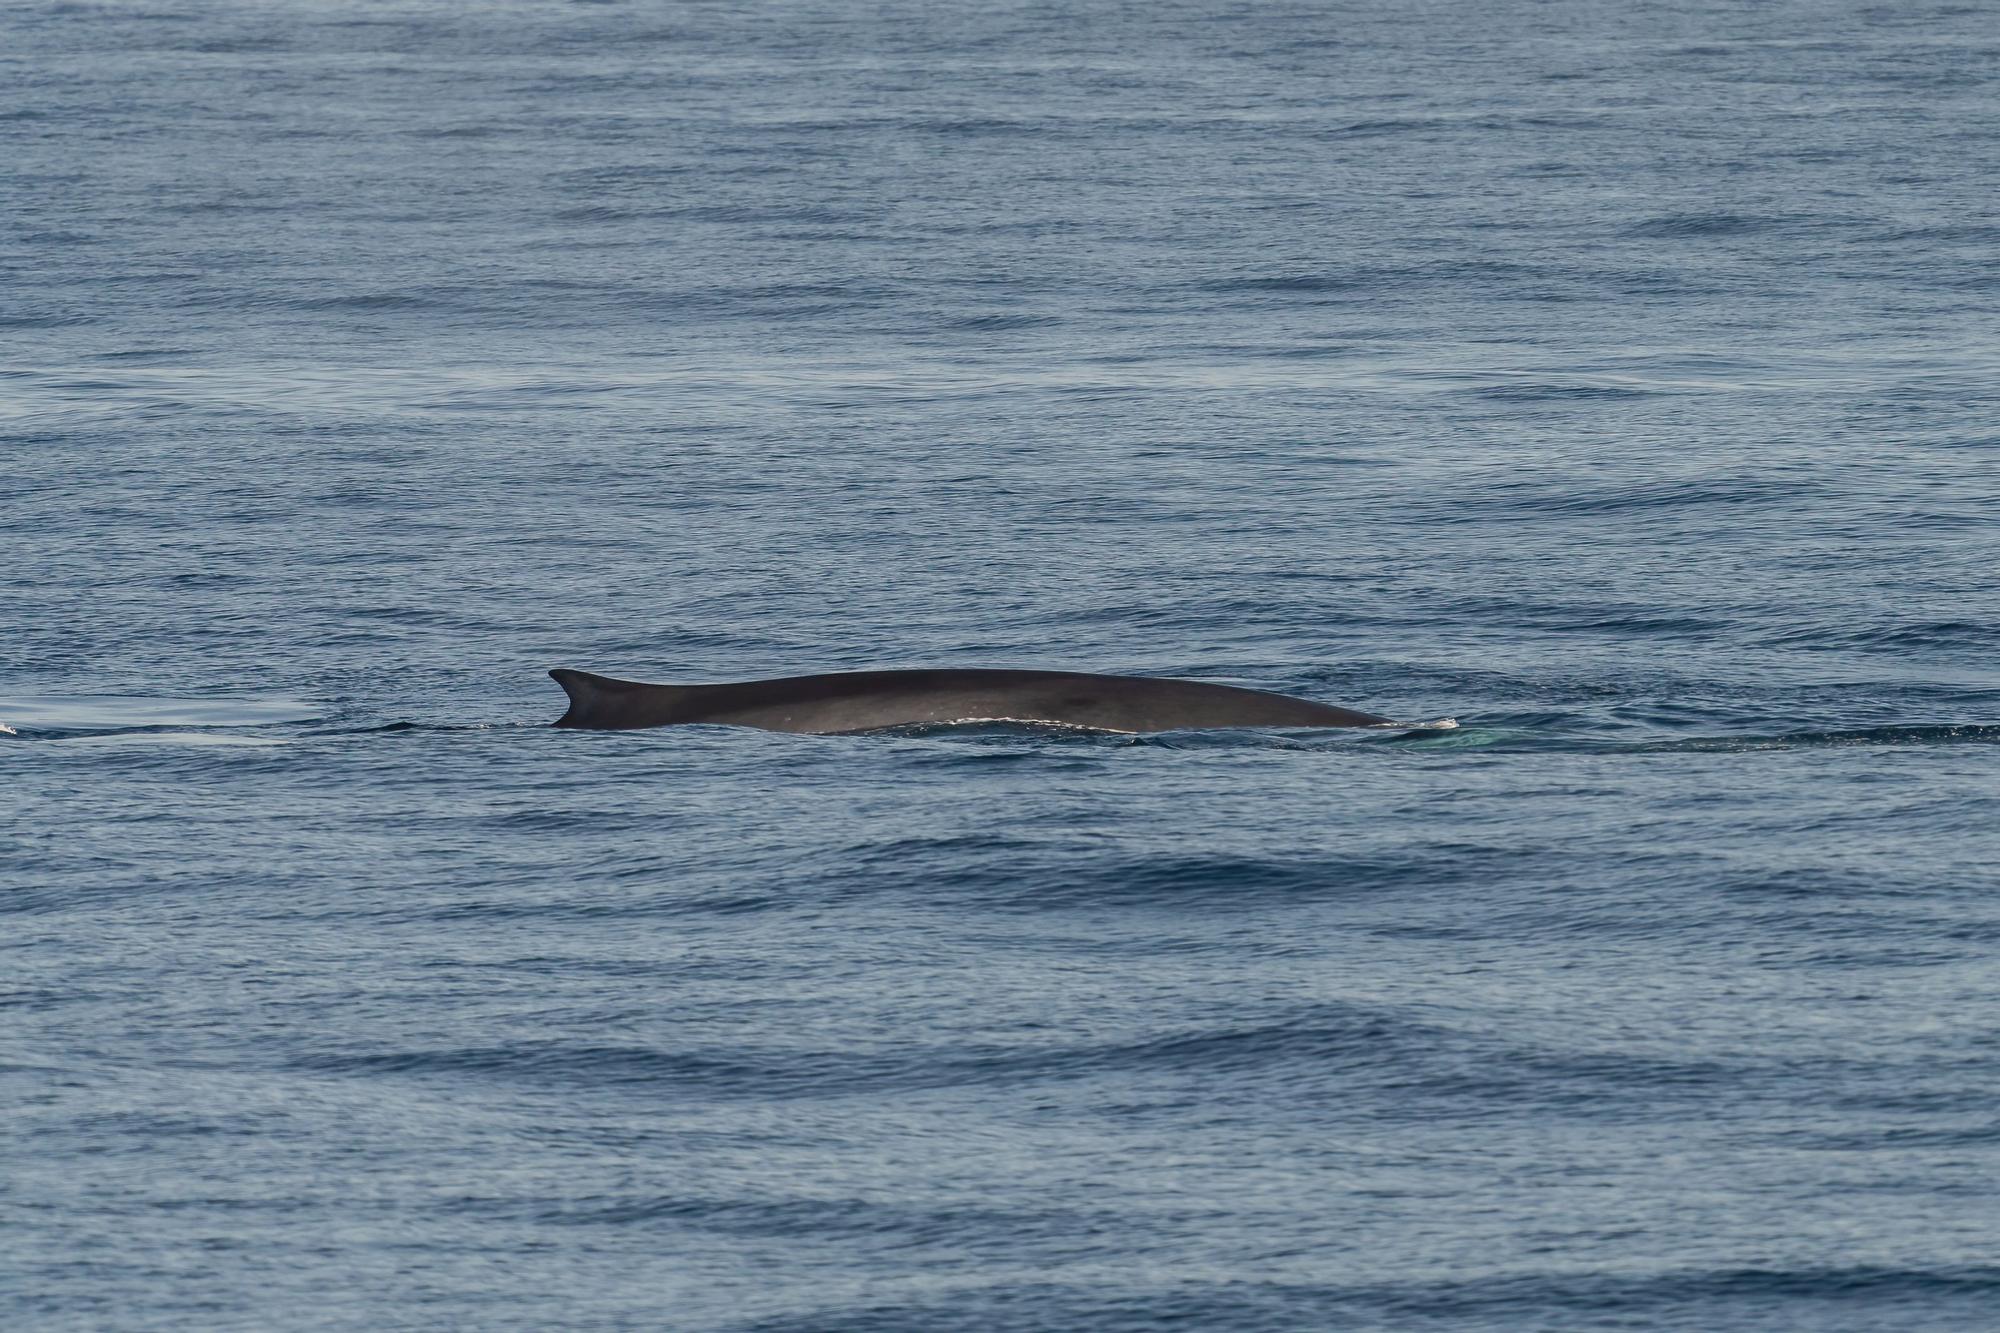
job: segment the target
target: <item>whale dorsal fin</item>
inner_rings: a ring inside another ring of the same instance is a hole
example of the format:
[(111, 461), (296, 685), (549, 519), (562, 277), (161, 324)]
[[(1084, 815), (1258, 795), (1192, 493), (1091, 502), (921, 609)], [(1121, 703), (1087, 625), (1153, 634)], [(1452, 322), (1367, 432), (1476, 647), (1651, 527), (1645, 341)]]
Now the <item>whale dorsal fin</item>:
[(620, 680), (573, 669), (557, 668), (548, 673), (568, 695), (569, 708), (554, 725), (560, 727), (613, 728), (634, 725), (623, 718), (631, 706), (633, 695), (640, 692), (670, 692), (672, 687)]

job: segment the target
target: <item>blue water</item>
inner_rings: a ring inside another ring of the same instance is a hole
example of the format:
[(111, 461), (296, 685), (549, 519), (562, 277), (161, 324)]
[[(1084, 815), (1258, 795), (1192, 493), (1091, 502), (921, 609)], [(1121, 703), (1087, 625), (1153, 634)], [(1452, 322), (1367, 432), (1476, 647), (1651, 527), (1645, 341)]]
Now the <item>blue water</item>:
[[(1304, 1330), (1397, 1329), (1974, 1330), (2000, 1318), (2000, 20), (1989, 5), (977, 3), (20, 3), (0, 13), (0, 1247), (0, 1325), (10, 1329)], [(1120, 671), (1225, 680), (1456, 729), (1111, 737), (990, 727), (827, 739), (703, 727), (624, 734), (558, 732), (554, 665), (667, 681), (938, 664)]]

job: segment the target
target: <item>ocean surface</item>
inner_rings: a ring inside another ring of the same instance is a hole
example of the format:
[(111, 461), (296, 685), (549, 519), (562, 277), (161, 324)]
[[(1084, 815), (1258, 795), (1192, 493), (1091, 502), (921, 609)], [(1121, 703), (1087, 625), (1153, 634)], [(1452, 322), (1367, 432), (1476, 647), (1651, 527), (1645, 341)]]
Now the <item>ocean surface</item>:
[[(6, 1330), (1475, 1330), (1986, 1330), (2000, 1326), (2000, 19), (1991, 4), (1719, 3), (371, 3), (17, 0), (0, 13), (0, 1319)], [(986, 725), (819, 739), (709, 726), (622, 734), (558, 731), (553, 666), (693, 682), (894, 666), (1011, 666), (1183, 676), (1277, 690), (1396, 717), (1392, 731), (1108, 735)]]

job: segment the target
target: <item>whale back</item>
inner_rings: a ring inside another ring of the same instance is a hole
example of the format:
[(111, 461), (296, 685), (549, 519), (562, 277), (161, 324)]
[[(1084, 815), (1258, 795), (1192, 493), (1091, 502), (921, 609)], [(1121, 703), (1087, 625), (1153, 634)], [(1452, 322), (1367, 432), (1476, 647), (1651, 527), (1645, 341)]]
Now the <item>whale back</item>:
[(1205, 727), (1344, 727), (1385, 725), (1389, 719), (1288, 696), (1199, 681), (1063, 672), (975, 669), (930, 669), (840, 673), (718, 684), (665, 685), (625, 681), (566, 668), (549, 672), (569, 696), (569, 709), (555, 725), (568, 728), (637, 729), (684, 723), (724, 724), (806, 734), (846, 733), (913, 725), (944, 725), (974, 721), (1028, 722), (1130, 733)]

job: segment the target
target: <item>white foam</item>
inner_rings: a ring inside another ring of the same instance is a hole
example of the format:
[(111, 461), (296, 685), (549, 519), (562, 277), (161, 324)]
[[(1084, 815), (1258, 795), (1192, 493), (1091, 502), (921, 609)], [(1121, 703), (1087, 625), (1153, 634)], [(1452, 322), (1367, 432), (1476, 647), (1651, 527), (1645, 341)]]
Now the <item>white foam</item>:
[(1136, 733), (1114, 728), (1046, 719), (1005, 717), (966, 717), (929, 725), (961, 726), (976, 725), (1010, 725), (1127, 735)]

